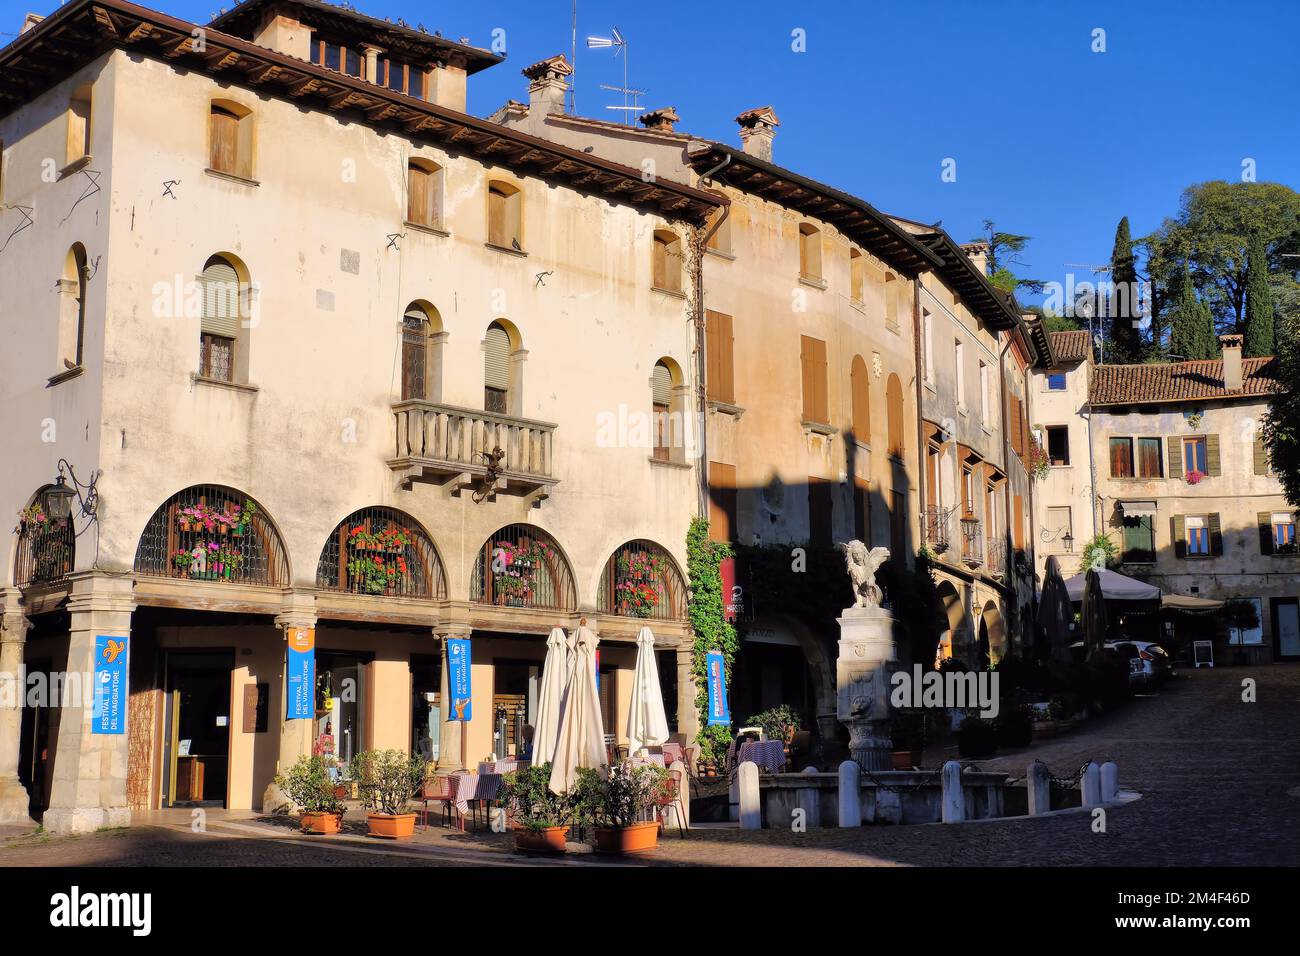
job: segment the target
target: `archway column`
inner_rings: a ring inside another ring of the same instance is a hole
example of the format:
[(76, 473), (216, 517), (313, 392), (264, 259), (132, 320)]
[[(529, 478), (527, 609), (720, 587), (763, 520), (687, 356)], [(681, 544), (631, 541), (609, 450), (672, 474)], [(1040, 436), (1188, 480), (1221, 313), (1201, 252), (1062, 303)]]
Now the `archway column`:
[(32, 626), (25, 614), (20, 589), (8, 588), (0, 592), (0, 824), (29, 823), (29, 794), (17, 777), (18, 768), (22, 709), (25, 695), (23, 656), (27, 631)]

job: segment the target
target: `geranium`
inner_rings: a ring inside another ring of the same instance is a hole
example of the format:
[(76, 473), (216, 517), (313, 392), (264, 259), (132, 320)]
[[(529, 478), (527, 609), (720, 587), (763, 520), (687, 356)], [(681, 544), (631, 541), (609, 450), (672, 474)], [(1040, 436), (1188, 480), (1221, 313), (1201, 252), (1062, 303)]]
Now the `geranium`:
[(1028, 453), (1028, 469), (1033, 476), (1038, 479), (1045, 479), (1050, 471), (1051, 464), (1049, 456), (1038, 441), (1030, 439)]
[(19, 524), (15, 529), (15, 533), (20, 533), (25, 529), (30, 529), (39, 532), (48, 531), (51, 526), (51, 519), (44, 511), (40, 504), (34, 503), (21, 510), (18, 514)]
[(394, 527), (383, 530), (373, 536), (375, 541), (383, 550), (395, 552), (400, 551), (410, 544), (410, 533), (406, 528)]
[(638, 617), (648, 617), (659, 603), (664, 563), (661, 557), (649, 552), (626, 552), (619, 555), (616, 564), (617, 575), (615, 589), (618, 613)]
[(1207, 476), (1198, 470), (1194, 469), (1186, 473), (1185, 478), (1188, 484), (1196, 485)]

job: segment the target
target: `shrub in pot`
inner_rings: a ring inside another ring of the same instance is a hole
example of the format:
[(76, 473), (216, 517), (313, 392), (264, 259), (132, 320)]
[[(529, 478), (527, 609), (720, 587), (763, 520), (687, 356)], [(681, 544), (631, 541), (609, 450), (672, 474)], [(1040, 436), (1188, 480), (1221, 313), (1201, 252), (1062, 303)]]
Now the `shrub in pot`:
[(656, 805), (671, 777), (666, 769), (652, 765), (636, 766), (626, 763), (609, 768), (607, 775), (592, 769), (581, 769), (574, 793), (576, 807), (582, 818), (593, 825), (597, 853), (638, 853), (657, 847), (659, 824), (657, 819), (643, 819)]
[(1026, 747), (1031, 743), (1033, 731), (1033, 711), (1027, 704), (1018, 704), (1005, 709), (996, 719), (998, 745), (1006, 747)]
[(960, 756), (970, 758), (983, 758), (993, 756), (997, 750), (997, 730), (994, 722), (970, 715), (961, 721), (958, 731), (958, 751)]
[(354, 756), (349, 766), (349, 776), (355, 781), (366, 809), (370, 836), (393, 839), (409, 837), (414, 833), (415, 814), (408, 809), (413, 796), (422, 785), (426, 774), (427, 763), (422, 757), (394, 749), (379, 751), (364, 751)]
[(557, 795), (550, 790), (549, 784), (552, 768), (550, 762), (511, 772), (503, 777), (498, 799), (510, 818), (518, 827), (515, 838), (517, 849), (527, 852), (564, 853), (567, 836), (574, 813), (574, 797), (570, 794)]
[(788, 743), (792, 740), (794, 733), (801, 729), (798, 715), (787, 705), (781, 705), (769, 709), (749, 718), (747, 722), (748, 726), (758, 726), (763, 728), (765, 737), (770, 740), (780, 740)]
[(334, 782), (330, 774), (327, 760), (321, 756), (302, 756), (287, 772), (276, 776), (275, 782), (302, 811), (300, 821), (301, 830), (308, 833), (331, 834), (339, 832), (345, 807), (336, 796)]

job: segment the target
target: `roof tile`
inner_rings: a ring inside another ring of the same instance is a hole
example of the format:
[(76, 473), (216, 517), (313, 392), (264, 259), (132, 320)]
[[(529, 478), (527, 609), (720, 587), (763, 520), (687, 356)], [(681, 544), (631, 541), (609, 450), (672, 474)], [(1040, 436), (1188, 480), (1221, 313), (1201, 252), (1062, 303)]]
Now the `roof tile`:
[(1221, 359), (1162, 364), (1130, 365), (1101, 365), (1096, 367), (1092, 376), (1090, 400), (1093, 405), (1136, 404), (1269, 395), (1277, 388), (1277, 366), (1271, 356), (1242, 359), (1243, 389), (1229, 392), (1223, 385), (1223, 363)]

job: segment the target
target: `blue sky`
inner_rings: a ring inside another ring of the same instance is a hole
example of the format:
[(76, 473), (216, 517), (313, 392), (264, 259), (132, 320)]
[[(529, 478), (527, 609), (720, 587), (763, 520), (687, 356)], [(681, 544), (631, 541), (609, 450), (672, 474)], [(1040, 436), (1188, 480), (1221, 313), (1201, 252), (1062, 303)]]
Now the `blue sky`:
[[(676, 106), (683, 130), (738, 145), (733, 117), (745, 108), (772, 104), (782, 121), (775, 144), (776, 162), (865, 198), (885, 211), (944, 226), (960, 242), (977, 236), (986, 217), (1003, 229), (1033, 236), (1020, 273), (1063, 282), (1067, 263), (1100, 263), (1108, 260), (1117, 221), (1126, 214), (1140, 236), (1176, 212), (1183, 187), (1206, 179), (1240, 179), (1243, 159), (1254, 159), (1258, 178), (1300, 188), (1300, 0), (1144, 2), (897, 0), (854, 2), (641, 3), (579, 0), (578, 112), (610, 119), (615, 98), (597, 85), (622, 81), (622, 63), (607, 50), (587, 51), (582, 38), (618, 26), (630, 42), (630, 85), (647, 89), (646, 107)], [(525, 98), (522, 66), (570, 47), (570, 0), (482, 0), (474, 4), (439, 4), (410, 0), (353, 0), (363, 13), (406, 20), (487, 47), (497, 27), (505, 30), (508, 61), (470, 79), (469, 110), (484, 116), (508, 98)], [(136, 0), (201, 24), (231, 0)], [(54, 9), (50, 0), (0, 0), (8, 13), (0, 29), (15, 30), (23, 9)], [(792, 52), (792, 30), (805, 30), (807, 52)], [(941, 182), (942, 163), (956, 160), (956, 182)], [(1092, 53), (1094, 29), (1105, 29), (1105, 53)]]

